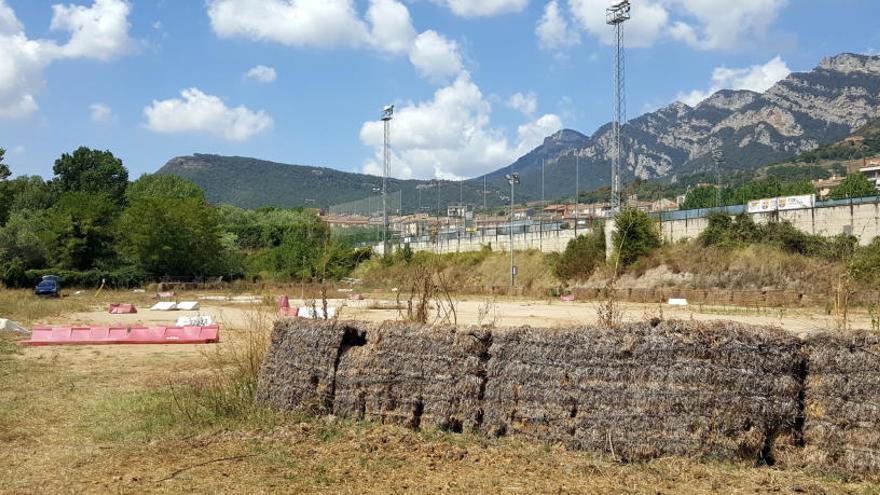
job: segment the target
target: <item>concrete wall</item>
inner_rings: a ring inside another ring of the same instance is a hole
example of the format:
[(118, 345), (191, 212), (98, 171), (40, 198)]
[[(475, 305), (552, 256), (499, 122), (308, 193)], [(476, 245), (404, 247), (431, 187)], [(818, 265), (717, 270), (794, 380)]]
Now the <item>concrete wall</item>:
[[(485, 235), (481, 233), (472, 234), (463, 234), (460, 238), (442, 239), (438, 242), (416, 243), (411, 243), (410, 246), (413, 251), (426, 251), (444, 254), (451, 253), (480, 251), (483, 247), (488, 245), (495, 251), (509, 251), (511, 235), (502, 234), (496, 235)], [(573, 229), (556, 231), (521, 233), (512, 235), (515, 250), (540, 250), (544, 252), (560, 252), (564, 251), (569, 241), (576, 237)], [(590, 233), (590, 229), (578, 229), (577, 235), (582, 235)], [(373, 247), (376, 253), (382, 253), (382, 244)]]
[[(856, 235), (861, 245), (868, 245), (875, 237), (880, 236), (880, 202), (851, 205), (829, 206), (804, 209), (752, 214), (755, 221), (759, 223), (774, 221), (787, 221), (803, 232), (828, 237), (844, 233)], [(486, 235), (482, 233), (464, 234), (459, 238), (443, 239), (438, 242), (413, 243), (409, 246), (415, 251), (428, 251), (443, 254), (449, 253), (479, 251), (488, 244), (495, 251), (508, 251), (510, 246), (510, 236), (504, 234), (494, 235)], [(576, 236), (573, 229), (557, 231), (522, 233), (513, 235), (514, 250), (525, 250), (534, 249), (546, 252), (563, 252), (568, 242)], [(661, 221), (661, 229), (665, 241), (671, 243), (698, 237), (708, 225), (708, 219), (704, 217), (689, 219)], [(607, 222), (606, 235), (610, 255), (611, 245), (610, 239), (615, 227), (613, 220)], [(589, 234), (591, 229), (578, 229), (577, 235)], [(374, 252), (382, 253), (382, 244), (374, 246)]]
[[(829, 237), (845, 233), (854, 235), (858, 238), (861, 245), (868, 245), (875, 237), (880, 236), (880, 203), (835, 206), (752, 214), (753, 219), (759, 223), (774, 221), (788, 221), (796, 228), (806, 233)], [(661, 222), (662, 233), (666, 242), (677, 242), (684, 239), (693, 239), (700, 235), (708, 224), (707, 218), (675, 220)]]

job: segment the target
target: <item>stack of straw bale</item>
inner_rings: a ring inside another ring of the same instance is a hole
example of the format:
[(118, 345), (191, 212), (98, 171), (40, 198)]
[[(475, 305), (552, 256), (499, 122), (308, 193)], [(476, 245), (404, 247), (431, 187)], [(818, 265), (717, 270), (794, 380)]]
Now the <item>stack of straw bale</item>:
[(823, 334), (810, 339), (807, 348), (809, 359), (806, 377), (804, 434), (805, 452), (803, 457), (808, 464), (850, 472), (860, 473), (880, 471), (880, 335), (859, 332), (851, 334)]
[(668, 322), (655, 327), (642, 323), (613, 330), (587, 327), (557, 330), (522, 328), (494, 334), (485, 396), (486, 414), (484, 428), (489, 434), (515, 433), (580, 449), (606, 451), (624, 459), (642, 459), (671, 454), (727, 458), (768, 456), (776, 438), (790, 431), (797, 415), (800, 388), (797, 375), (801, 359), (799, 341), (778, 330), (748, 328), (732, 323), (705, 325), (696, 323)]

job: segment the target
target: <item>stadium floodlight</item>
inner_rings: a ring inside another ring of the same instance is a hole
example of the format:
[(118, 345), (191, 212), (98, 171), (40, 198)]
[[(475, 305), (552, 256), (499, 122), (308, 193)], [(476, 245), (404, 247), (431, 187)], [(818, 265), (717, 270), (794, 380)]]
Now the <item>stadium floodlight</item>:
[(393, 118), (394, 112), (394, 104), (384, 106), (381, 119), (384, 124), (384, 160), (382, 190), (383, 224), (383, 256), (389, 255), (388, 229), (389, 223), (387, 211), (387, 184), (390, 171), (390, 123)]
[(505, 176), (506, 179), (511, 186), (510, 205), (509, 228), (509, 237), (508, 237), (510, 253), (510, 294), (512, 297), (515, 284), (516, 270), (514, 262), (514, 243), (513, 232), (514, 210), (515, 186), (520, 183), (520, 174), (515, 172)]
[(629, 0), (622, 0), (606, 9), (606, 22), (615, 28), (616, 41), (614, 77), (614, 109), (613, 132), (612, 173), (611, 185), (612, 189), (611, 201), (613, 212), (619, 212), (621, 205), (621, 172), (624, 155), (622, 148), (621, 130), (626, 120), (625, 68), (624, 35), (623, 23), (631, 19), (631, 5)]

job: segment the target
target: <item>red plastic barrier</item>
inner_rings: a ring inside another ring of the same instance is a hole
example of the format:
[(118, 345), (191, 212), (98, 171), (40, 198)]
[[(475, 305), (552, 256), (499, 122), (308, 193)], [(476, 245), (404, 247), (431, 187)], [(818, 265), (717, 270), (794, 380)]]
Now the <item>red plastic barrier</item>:
[(32, 346), (63, 345), (102, 345), (125, 344), (210, 344), (219, 342), (219, 325), (203, 327), (103, 327), (99, 326), (83, 327), (33, 327), (31, 339), (21, 344)]
[(108, 310), (110, 314), (136, 314), (137, 310), (135, 306), (131, 304), (110, 304)]

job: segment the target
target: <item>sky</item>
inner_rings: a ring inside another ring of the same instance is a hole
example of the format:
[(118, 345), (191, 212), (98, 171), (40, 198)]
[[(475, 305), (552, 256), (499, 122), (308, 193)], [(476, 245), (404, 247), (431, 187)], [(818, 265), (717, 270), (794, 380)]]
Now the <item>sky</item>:
[[(200, 153), (248, 156), (282, 162), (380, 174), (383, 128), (379, 118), (385, 104), (397, 105), (391, 127), (392, 175), (402, 178), (462, 178), (478, 176), (508, 165), (563, 127), (590, 134), (612, 118), (612, 29), (604, 23), (608, 0), (87, 0), (60, 3), (56, 0), (0, 0), (0, 145), (14, 174), (51, 176), (54, 159), (81, 146), (110, 150), (123, 160), (133, 178), (156, 170), (172, 157)], [(765, 90), (790, 73), (814, 68), (822, 58), (844, 52), (880, 54), (880, 2), (872, 0), (633, 0), (632, 19), (626, 24), (627, 114), (631, 118), (679, 100), (692, 105), (719, 89)]]

